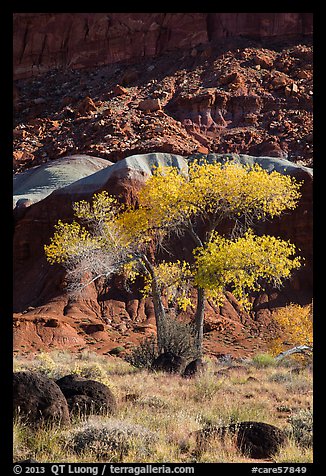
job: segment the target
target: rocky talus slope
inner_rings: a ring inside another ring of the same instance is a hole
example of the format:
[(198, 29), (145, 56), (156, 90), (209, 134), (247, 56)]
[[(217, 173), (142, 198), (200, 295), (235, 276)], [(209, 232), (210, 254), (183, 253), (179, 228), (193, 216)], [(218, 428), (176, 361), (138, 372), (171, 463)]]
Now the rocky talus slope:
[(282, 157), (311, 166), (313, 153), (312, 124), (313, 87), (312, 82), (312, 46), (299, 45), (280, 50), (249, 48), (228, 50), (219, 54), (214, 50), (207, 53), (203, 46), (193, 58), (190, 51), (172, 53), (133, 64), (104, 66), (85, 71), (49, 72), (35, 79), (16, 81), (19, 94), (16, 105), (14, 136), (14, 170), (18, 171), (67, 154), (80, 153), (94, 155), (114, 161), (135, 153), (161, 151), (185, 155), (195, 152), (244, 153)]

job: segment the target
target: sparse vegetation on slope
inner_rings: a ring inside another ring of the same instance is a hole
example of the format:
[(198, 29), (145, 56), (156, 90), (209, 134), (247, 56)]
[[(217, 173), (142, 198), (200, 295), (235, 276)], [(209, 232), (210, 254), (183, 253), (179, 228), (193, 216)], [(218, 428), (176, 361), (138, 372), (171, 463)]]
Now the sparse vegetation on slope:
[[(14, 370), (38, 370), (52, 378), (59, 378), (70, 373), (85, 374), (109, 385), (118, 402), (118, 409), (114, 417), (97, 415), (73, 417), (71, 427), (66, 428), (44, 425), (34, 430), (17, 418), (14, 425), (14, 460), (33, 458), (41, 462), (181, 462), (248, 462), (247, 458), (237, 448), (231, 434), (222, 439), (215, 437), (210, 438), (202, 451), (196, 447), (196, 432), (208, 425), (223, 426), (244, 421), (266, 422), (285, 430), (289, 440), (270, 461), (281, 462), (312, 462), (311, 438), (312, 434), (311, 412), (312, 408), (312, 372), (308, 366), (298, 367), (298, 363), (290, 358), (287, 362), (270, 366), (257, 366), (257, 359), (248, 359), (236, 362), (225, 363), (206, 358), (207, 366), (202, 373), (190, 379), (174, 374), (137, 369), (121, 359), (89, 353), (74, 355), (64, 352), (55, 352), (51, 354), (30, 354), (29, 358), (17, 357), (14, 362)], [(95, 433), (105, 437), (101, 446), (101, 438), (93, 438)], [(92, 443), (83, 446), (86, 440)]]

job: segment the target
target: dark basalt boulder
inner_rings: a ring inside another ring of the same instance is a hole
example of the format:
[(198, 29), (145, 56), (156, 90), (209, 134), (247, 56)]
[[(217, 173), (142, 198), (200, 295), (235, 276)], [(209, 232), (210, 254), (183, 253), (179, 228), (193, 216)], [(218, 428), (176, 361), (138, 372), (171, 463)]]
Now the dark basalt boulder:
[(13, 403), (14, 415), (19, 415), (23, 420), (33, 424), (38, 424), (44, 421), (50, 421), (63, 424), (69, 424), (70, 420), (69, 411), (66, 399), (58, 385), (52, 380), (38, 373), (30, 371), (24, 372), (17, 372), (13, 374)]
[(208, 443), (212, 438), (217, 437), (223, 439), (227, 434), (235, 435), (237, 448), (248, 458), (261, 459), (269, 458), (279, 451), (280, 447), (287, 441), (286, 433), (282, 430), (275, 426), (261, 422), (247, 421), (241, 422), (221, 427), (210, 425), (196, 432), (196, 439), (197, 451), (204, 451)]
[(197, 358), (189, 363), (186, 367), (183, 373), (183, 377), (190, 378), (201, 373), (207, 368), (207, 364), (201, 358)]
[(159, 370), (172, 373), (182, 373), (186, 366), (186, 359), (171, 352), (164, 352), (157, 357), (154, 361), (152, 365), (152, 370)]
[(284, 431), (273, 425), (260, 422), (254, 422), (248, 421), (246, 422), (242, 422), (236, 425), (231, 425), (233, 431), (237, 432), (237, 447), (245, 454), (252, 458), (260, 459), (261, 458), (269, 458), (279, 451), (280, 447), (286, 442), (286, 435)]
[(88, 380), (75, 375), (67, 375), (56, 381), (66, 398), (70, 413), (75, 414), (111, 414), (115, 413), (117, 406), (116, 400), (110, 389), (103, 383), (93, 380)]

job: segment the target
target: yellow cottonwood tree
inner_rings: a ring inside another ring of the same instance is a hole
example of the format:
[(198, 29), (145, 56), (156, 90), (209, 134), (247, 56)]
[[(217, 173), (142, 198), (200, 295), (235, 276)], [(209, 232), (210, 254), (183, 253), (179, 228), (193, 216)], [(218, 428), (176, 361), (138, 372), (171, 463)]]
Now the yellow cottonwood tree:
[[(74, 206), (76, 218), (85, 223), (86, 228), (78, 225), (76, 221), (70, 224), (59, 222), (49, 245), (44, 246), (48, 261), (63, 263), (75, 284), (83, 282), (80, 288), (101, 277), (109, 278), (113, 273), (127, 267), (131, 273), (140, 273), (146, 276), (146, 284), (153, 297), (157, 328), (159, 350), (164, 351), (161, 336), (164, 330), (165, 313), (161, 298), (164, 291), (173, 295), (177, 288), (182, 291), (182, 283), (191, 280), (197, 288), (197, 305), (194, 323), (198, 353), (202, 348), (205, 292), (218, 298), (228, 286), (243, 302), (247, 293), (269, 282), (278, 286), (300, 265), (300, 260), (295, 255), (295, 246), (275, 237), (256, 237), (250, 228), (258, 221), (278, 216), (286, 210), (295, 208), (300, 196), (300, 185), (292, 177), (275, 172), (268, 172), (257, 165), (245, 166), (231, 161), (222, 163), (189, 162), (188, 173), (181, 174), (175, 167), (158, 167), (139, 192), (137, 204), (129, 207), (123, 207), (105, 192), (95, 195), (92, 202), (77, 202)], [(192, 240), (193, 259), (191, 263), (180, 262), (155, 264), (147, 256), (148, 245), (160, 245), (174, 234), (178, 236), (188, 234)], [(232, 223), (229, 236), (221, 237), (216, 230), (225, 219)], [(184, 291), (180, 293), (180, 305), (185, 307), (190, 300)]]
[(163, 350), (164, 318), (164, 309), (161, 298), (161, 290), (155, 272), (155, 268), (146, 255), (146, 248), (151, 238), (150, 228), (145, 217), (141, 217), (141, 210), (133, 210), (134, 227), (132, 231), (126, 224), (131, 222), (129, 216), (132, 212), (123, 208), (114, 197), (104, 191), (94, 195), (91, 202), (81, 201), (73, 204), (75, 219), (72, 223), (63, 223), (60, 219), (55, 226), (55, 231), (48, 244), (44, 248), (47, 259), (51, 264), (60, 263), (65, 267), (69, 293), (73, 295), (82, 292), (85, 287), (96, 281), (102, 279), (105, 283), (116, 273), (127, 268), (135, 274), (142, 274), (150, 281), (151, 291), (153, 298), (157, 329), (159, 350)]
[[(195, 322), (198, 349), (202, 348), (205, 294), (208, 290), (212, 293), (212, 282), (217, 287), (217, 282), (201, 279), (209, 256), (213, 261), (217, 262), (217, 253), (212, 257), (212, 246), (221, 238), (216, 232), (221, 223), (227, 221), (232, 224), (228, 238), (234, 240), (242, 236), (259, 221), (280, 216), (284, 211), (294, 209), (300, 197), (300, 184), (291, 176), (281, 174), (275, 171), (269, 172), (257, 164), (245, 165), (232, 161), (209, 163), (204, 160), (190, 162), (187, 174), (182, 174), (174, 167), (158, 167), (139, 193), (138, 206), (147, 221), (147, 230), (151, 231), (159, 241), (173, 234), (179, 235), (187, 234), (192, 238), (193, 250), (197, 249), (197, 269), (194, 268), (195, 283), (197, 287), (197, 304)], [(266, 237), (264, 243), (265, 258), (275, 255), (281, 260), (277, 271), (277, 284), (289, 277), (292, 270), (300, 266), (299, 260), (292, 260), (294, 249), (289, 243)], [(228, 281), (223, 284), (240, 293), (240, 278), (230, 278), (230, 274), (235, 274), (241, 267), (239, 257), (245, 258), (245, 240), (259, 252), (259, 248), (262, 244), (254, 240), (251, 233), (241, 241), (225, 241), (223, 247), (219, 249), (219, 257), (228, 255), (233, 250), (233, 259), (237, 259), (237, 266), (230, 272)], [(243, 284), (241, 288), (242, 297), (254, 287), (248, 284), (249, 274), (254, 283), (272, 282), (267, 272), (256, 267), (256, 274), (252, 272), (252, 265), (248, 267), (248, 260), (242, 267)], [(134, 229), (134, 216), (131, 211), (125, 224), (127, 229)], [(254, 259), (254, 254), (248, 253), (247, 257)], [(230, 260), (223, 263), (226, 267), (231, 260), (230, 254)], [(238, 254), (240, 245), (243, 253)]]

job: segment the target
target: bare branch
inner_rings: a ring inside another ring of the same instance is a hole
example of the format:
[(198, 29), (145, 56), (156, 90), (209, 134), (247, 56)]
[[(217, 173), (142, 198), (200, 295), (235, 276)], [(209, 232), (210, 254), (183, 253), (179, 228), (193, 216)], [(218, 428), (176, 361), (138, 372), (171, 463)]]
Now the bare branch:
[(313, 352), (313, 348), (312, 346), (304, 345), (299, 345), (301, 346), (296, 346), (291, 349), (284, 351), (279, 354), (275, 357), (275, 360), (278, 361), (286, 357), (295, 353), (300, 353)]

